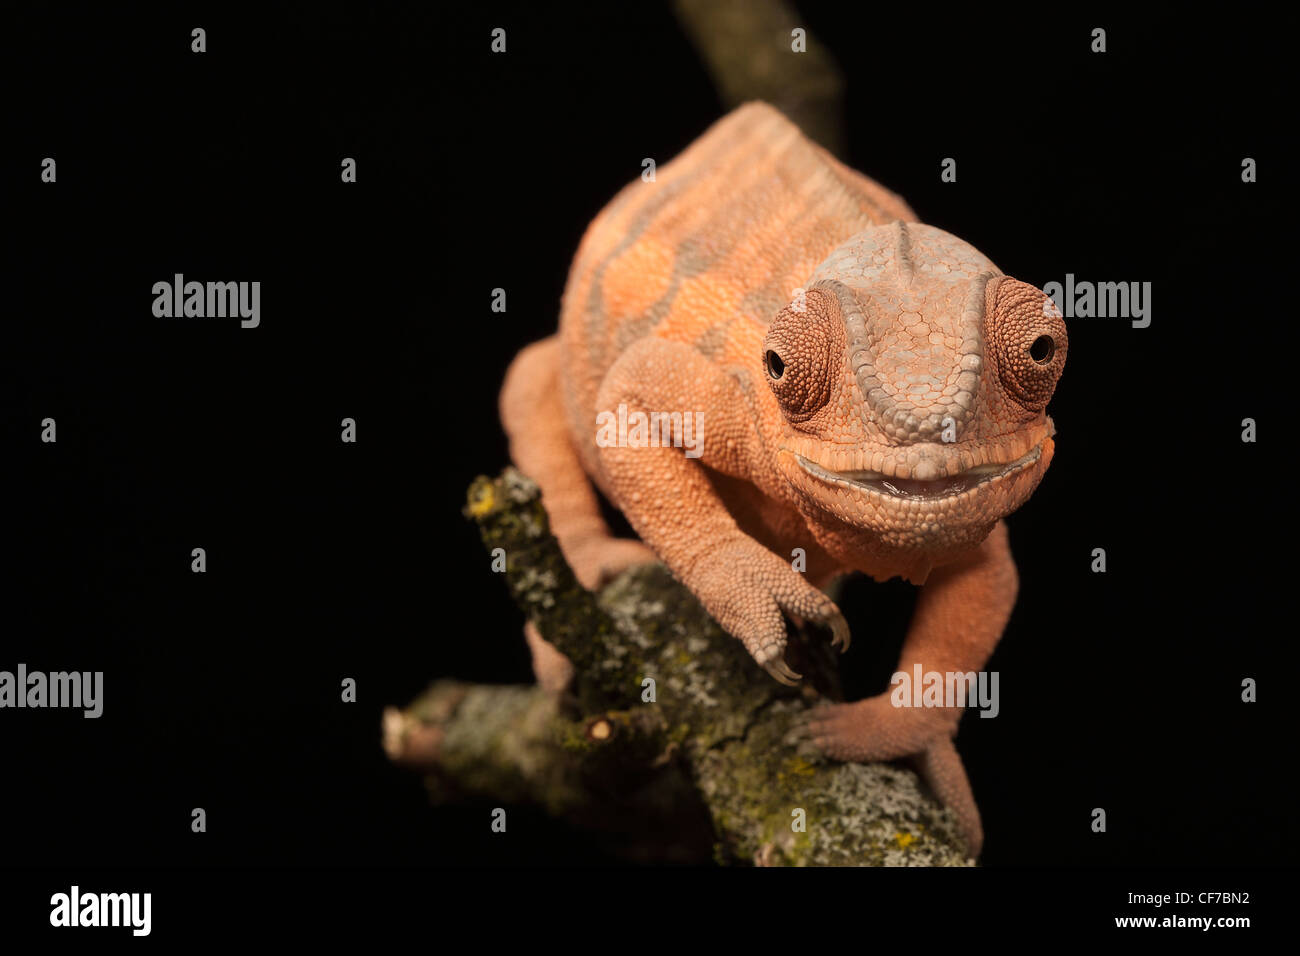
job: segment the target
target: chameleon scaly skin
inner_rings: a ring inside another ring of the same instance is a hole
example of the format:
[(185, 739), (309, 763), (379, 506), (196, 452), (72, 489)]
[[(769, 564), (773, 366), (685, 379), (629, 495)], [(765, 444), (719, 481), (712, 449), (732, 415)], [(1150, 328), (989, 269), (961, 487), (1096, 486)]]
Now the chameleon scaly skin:
[[(1045, 410), (1066, 359), (1066, 327), (1044, 293), (1006, 275), (978, 251), (950, 234), (922, 224), (902, 200), (837, 161), (764, 103), (751, 103), (724, 117), (649, 182), (631, 183), (596, 217), (582, 240), (565, 290), (559, 334), (525, 349), (511, 366), (500, 400), (515, 463), (538, 482), (557, 538), (580, 580), (590, 588), (628, 565), (659, 558), (778, 681), (798, 680), (784, 659), (787, 615), (829, 627), (835, 643), (847, 649), (850, 633), (842, 614), (820, 588), (836, 575), (857, 570), (881, 581), (898, 575), (922, 587), (898, 670), (948, 673), (980, 671), (1003, 632), (1019, 586), (1003, 518), (1028, 500), (1052, 459), (1054, 427)], [(979, 816), (954, 743), (960, 708), (898, 708), (885, 695), (815, 710), (808, 726), (813, 743), (829, 756), (850, 761), (913, 757), (939, 797), (955, 809), (974, 854), (983, 842)], [(675, 447), (600, 446), (596, 415), (618, 410), (697, 413), (703, 425), (698, 459)], [(601, 518), (592, 483), (624, 512), (642, 542), (614, 539)], [(530, 637), (541, 679), (558, 685), (569, 674)], [(806, 552), (806, 572), (792, 568), (793, 550)]]

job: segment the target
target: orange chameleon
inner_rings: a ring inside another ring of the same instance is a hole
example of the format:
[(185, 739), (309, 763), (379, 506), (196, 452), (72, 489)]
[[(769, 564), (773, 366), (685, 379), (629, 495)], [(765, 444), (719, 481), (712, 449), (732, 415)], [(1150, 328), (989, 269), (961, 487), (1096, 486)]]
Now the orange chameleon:
[[(567, 283), (558, 334), (523, 349), (507, 373), (499, 404), (514, 463), (539, 483), (556, 538), (581, 582), (592, 588), (629, 565), (660, 559), (775, 679), (799, 680), (785, 659), (786, 615), (830, 628), (835, 646), (848, 649), (849, 625), (821, 588), (837, 575), (858, 570), (880, 581), (898, 575), (922, 587), (898, 670), (947, 673), (979, 672), (999, 640), (1016, 599), (1018, 579), (1003, 518), (1028, 500), (1052, 460), (1054, 425), (1044, 412), (1066, 360), (1067, 329), (1045, 292), (1005, 275), (980, 252), (948, 233), (919, 223), (904, 201), (834, 159), (770, 106), (752, 102), (724, 117), (651, 180), (631, 183), (596, 217), (582, 240)], [(954, 809), (973, 853), (979, 854), (983, 829), (953, 738), (961, 707), (895, 707), (888, 692), (862, 701), (813, 709), (806, 729), (813, 745), (832, 758), (870, 762), (912, 756), (939, 798)], [(672, 441), (599, 440), (598, 421), (617, 413), (635, 421), (638, 412), (674, 426), (689, 411), (695, 425), (693, 454)], [(531, 629), (528, 638), (542, 683), (563, 684), (568, 663)], [(624, 513), (642, 541), (615, 539), (600, 515), (593, 483)]]

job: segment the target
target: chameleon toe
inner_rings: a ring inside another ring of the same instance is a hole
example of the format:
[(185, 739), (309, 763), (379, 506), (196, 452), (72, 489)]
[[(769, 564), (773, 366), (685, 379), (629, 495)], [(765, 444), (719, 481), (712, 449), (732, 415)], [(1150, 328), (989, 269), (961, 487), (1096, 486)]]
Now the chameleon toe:
[(780, 656), (764, 665), (764, 669), (778, 681), (789, 686), (797, 686), (802, 676), (790, 668)]

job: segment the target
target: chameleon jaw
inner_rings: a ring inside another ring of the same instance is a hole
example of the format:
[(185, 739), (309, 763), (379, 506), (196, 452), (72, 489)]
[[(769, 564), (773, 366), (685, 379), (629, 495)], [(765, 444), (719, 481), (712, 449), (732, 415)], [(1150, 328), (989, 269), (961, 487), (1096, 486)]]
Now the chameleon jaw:
[[(1006, 463), (985, 462), (924, 486), (910, 485), (889, 476), (877, 487), (861, 473), (833, 471), (788, 448), (779, 450), (776, 465), (792, 488), (795, 503), (820, 543), (848, 565), (877, 576), (901, 575), (920, 584), (934, 565), (981, 544), (999, 520), (1017, 510), (1033, 494), (1055, 455), (1051, 427), (1027, 453)], [(963, 479), (963, 483), (953, 488), (953, 478)], [(983, 465), (992, 465), (995, 470), (987, 474)]]
[(930, 480), (900, 479), (869, 471), (837, 472), (824, 468), (796, 453), (796, 461), (807, 473), (821, 481), (879, 496), (928, 501), (953, 500), (976, 491), (980, 485), (1009, 478), (1033, 466), (1040, 459), (1042, 448), (1041, 442), (1018, 459), (1008, 464), (989, 464), (978, 466), (948, 477)]

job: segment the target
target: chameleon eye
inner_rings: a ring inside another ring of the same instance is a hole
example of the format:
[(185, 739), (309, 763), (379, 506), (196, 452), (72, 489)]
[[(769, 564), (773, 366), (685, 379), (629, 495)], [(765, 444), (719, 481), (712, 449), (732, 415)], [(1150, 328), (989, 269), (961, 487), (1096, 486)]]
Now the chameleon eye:
[(986, 331), (998, 365), (1000, 381), (1008, 394), (1027, 411), (1039, 412), (1047, 405), (1063, 367), (1068, 345), (1065, 325), (1057, 310), (1045, 307), (1046, 296), (1043, 292), (1019, 280), (1004, 277), (991, 292), (993, 296), (991, 311), (986, 322)]
[(771, 349), (766, 352), (766, 363), (769, 374), (772, 379), (779, 380), (784, 373), (785, 363), (777, 353)]
[(780, 405), (785, 418), (793, 423), (805, 421), (828, 403), (839, 366), (834, 359), (843, 351), (843, 321), (829, 313), (830, 306), (820, 293), (809, 293), (806, 309), (784, 309), (773, 319), (764, 341), (761, 361), (766, 372), (767, 383)]
[(1030, 357), (1039, 365), (1045, 365), (1051, 362), (1055, 349), (1055, 342), (1049, 335), (1039, 335), (1029, 348)]

